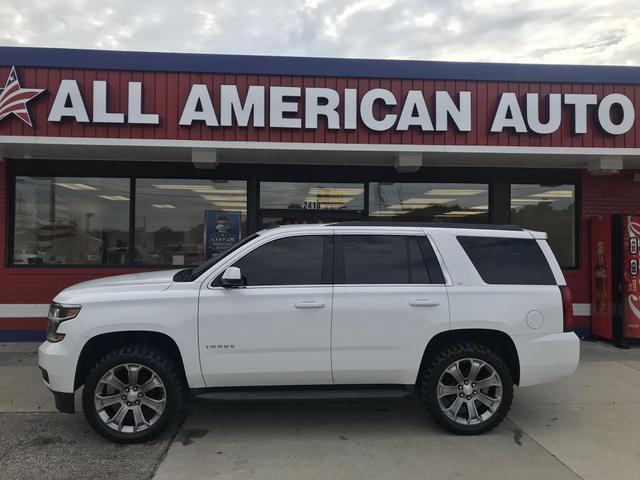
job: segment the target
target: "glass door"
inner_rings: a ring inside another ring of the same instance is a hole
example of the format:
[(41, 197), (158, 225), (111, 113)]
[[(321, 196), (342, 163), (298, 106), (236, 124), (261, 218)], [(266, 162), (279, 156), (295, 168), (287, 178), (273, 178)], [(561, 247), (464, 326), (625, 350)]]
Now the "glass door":
[(258, 229), (291, 224), (305, 224), (328, 223), (339, 221), (360, 220), (365, 219), (365, 184), (344, 183), (300, 182), (260, 182), (260, 203)]

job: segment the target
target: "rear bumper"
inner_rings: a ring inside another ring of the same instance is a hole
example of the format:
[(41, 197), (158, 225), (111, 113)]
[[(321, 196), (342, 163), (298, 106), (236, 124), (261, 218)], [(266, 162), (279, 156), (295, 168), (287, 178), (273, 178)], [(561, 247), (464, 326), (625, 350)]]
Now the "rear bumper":
[(514, 342), (518, 353), (520, 366), (520, 386), (526, 386), (549, 382), (571, 375), (578, 366), (580, 354), (580, 341), (576, 334), (572, 332), (542, 335), (526, 335), (513, 337)]

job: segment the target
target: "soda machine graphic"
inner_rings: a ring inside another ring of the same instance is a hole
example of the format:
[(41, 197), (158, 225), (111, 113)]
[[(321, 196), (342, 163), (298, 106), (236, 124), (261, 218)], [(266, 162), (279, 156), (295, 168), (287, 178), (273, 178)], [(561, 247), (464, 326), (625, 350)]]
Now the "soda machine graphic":
[(610, 340), (621, 346), (628, 340), (640, 339), (640, 279), (639, 272), (640, 252), (639, 248), (640, 230), (640, 215), (614, 215), (594, 217), (591, 221), (592, 312), (593, 335)]

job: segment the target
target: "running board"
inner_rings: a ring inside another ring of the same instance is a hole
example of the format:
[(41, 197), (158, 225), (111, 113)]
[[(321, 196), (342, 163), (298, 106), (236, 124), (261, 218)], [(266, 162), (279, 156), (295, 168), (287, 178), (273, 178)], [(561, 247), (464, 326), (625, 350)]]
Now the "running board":
[(411, 395), (414, 390), (413, 386), (399, 386), (387, 387), (383, 386), (371, 387), (361, 387), (356, 386), (347, 388), (317, 387), (306, 387), (296, 388), (292, 387), (278, 388), (221, 388), (192, 390), (192, 395), (198, 399), (217, 401), (257, 401), (280, 400), (317, 400), (374, 398), (380, 399), (393, 398), (403, 398)]

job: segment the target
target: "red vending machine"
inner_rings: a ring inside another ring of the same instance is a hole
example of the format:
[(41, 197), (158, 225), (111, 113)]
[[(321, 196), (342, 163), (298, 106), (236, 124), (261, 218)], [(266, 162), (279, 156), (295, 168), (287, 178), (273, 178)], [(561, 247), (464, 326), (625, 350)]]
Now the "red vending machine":
[(592, 329), (594, 336), (612, 340), (617, 346), (624, 347), (627, 341), (640, 339), (640, 280), (639, 271), (640, 253), (639, 249), (640, 227), (640, 216), (629, 215), (598, 216), (591, 220), (592, 315)]

